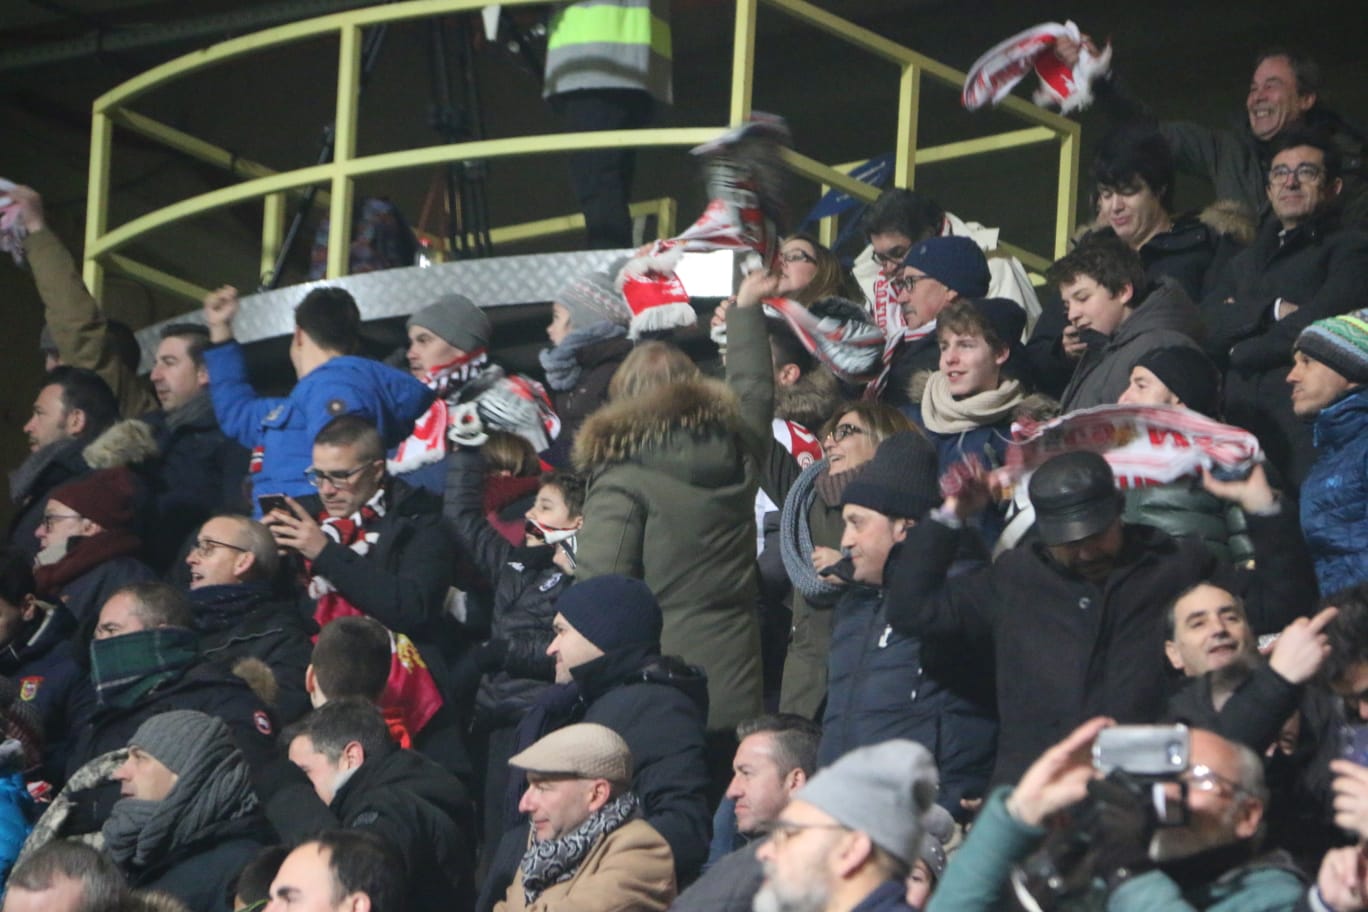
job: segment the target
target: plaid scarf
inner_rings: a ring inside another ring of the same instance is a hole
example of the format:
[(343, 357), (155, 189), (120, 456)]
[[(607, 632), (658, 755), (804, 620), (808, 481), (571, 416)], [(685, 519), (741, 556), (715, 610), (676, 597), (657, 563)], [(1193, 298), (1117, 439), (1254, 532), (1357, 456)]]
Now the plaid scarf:
[(99, 705), (125, 708), (132, 706), (163, 683), (178, 676), (197, 659), (196, 636), (192, 630), (173, 627), (159, 627), (108, 638), (92, 640), (90, 646), (91, 667), (90, 672)]
[(599, 839), (613, 832), (634, 816), (638, 805), (636, 796), (630, 791), (610, 801), (572, 831), (564, 836), (540, 842), (534, 840), (524, 854), (520, 867), (526, 906), (530, 907), (546, 888), (574, 878), (584, 858)]

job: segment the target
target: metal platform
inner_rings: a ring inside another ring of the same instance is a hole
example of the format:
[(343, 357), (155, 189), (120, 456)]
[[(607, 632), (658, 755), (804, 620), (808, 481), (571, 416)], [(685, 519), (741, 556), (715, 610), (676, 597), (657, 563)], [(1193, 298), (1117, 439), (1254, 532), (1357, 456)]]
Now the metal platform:
[[(461, 293), (485, 309), (551, 302), (559, 289), (573, 277), (604, 268), (633, 251), (627, 250), (605, 250), (486, 258), (385, 270), (295, 285), (243, 297), (234, 325), (234, 337), (244, 344), (291, 334), (294, 329), (294, 308), (312, 288), (327, 286), (344, 288), (354, 296), (364, 322), (408, 316), (444, 294)], [(730, 296), (734, 287), (734, 254), (729, 251), (685, 255), (677, 272), (692, 297), (711, 298)], [(202, 311), (197, 310), (147, 327), (136, 333), (142, 350), (141, 371), (150, 370), (161, 327), (172, 322), (203, 323)]]

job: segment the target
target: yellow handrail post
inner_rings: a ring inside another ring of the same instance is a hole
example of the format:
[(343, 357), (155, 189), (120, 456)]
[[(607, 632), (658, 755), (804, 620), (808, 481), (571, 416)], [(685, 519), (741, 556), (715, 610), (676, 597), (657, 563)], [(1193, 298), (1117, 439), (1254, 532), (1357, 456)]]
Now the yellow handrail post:
[[(107, 114), (96, 110), (92, 116), (90, 156), (87, 196), (87, 215), (85, 231), (85, 246), (87, 251), (92, 250), (106, 229), (108, 216), (108, 194), (112, 152), (112, 124)], [(97, 258), (87, 254), (83, 268), (83, 279), (92, 297), (98, 302), (102, 299), (104, 275), (103, 265)]]
[(286, 195), (282, 193), (268, 194), (263, 199), (263, 223), (259, 277), (264, 284), (273, 280), (276, 263), (284, 236), (286, 209)]
[[(836, 216), (832, 215), (819, 220), (817, 237), (820, 243), (829, 248), (833, 247), (837, 234), (837, 221)], [(829, 184), (823, 183), (819, 185), (818, 199), (823, 200), (832, 189)]]
[(1054, 255), (1056, 259), (1067, 253), (1069, 240), (1074, 232), (1077, 206), (1077, 175), (1080, 161), (1079, 142), (1079, 130), (1075, 124), (1075, 128), (1060, 135), (1058, 187)]
[(899, 87), (898, 119), (896, 145), (897, 152), (892, 186), (911, 189), (914, 185), (916, 161), (921, 79), (920, 69), (916, 64), (908, 63), (903, 66)]
[(737, 0), (737, 6), (734, 35), (732, 84), (730, 104), (730, 124), (742, 123), (750, 116), (753, 96), (756, 20), (758, 0)]
[(351, 235), (353, 181), (345, 170), (345, 164), (355, 157), (358, 114), (361, 49), (361, 27), (355, 23), (341, 27), (334, 136), (334, 149), (326, 277), (335, 279), (348, 273)]

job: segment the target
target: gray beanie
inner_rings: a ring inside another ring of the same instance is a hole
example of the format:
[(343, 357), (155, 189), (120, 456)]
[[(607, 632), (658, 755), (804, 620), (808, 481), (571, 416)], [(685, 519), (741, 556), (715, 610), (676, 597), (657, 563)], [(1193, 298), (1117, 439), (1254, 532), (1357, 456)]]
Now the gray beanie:
[(210, 750), (230, 752), (234, 746), (229, 730), (222, 720), (197, 711), (175, 710), (154, 715), (143, 723), (129, 741), (129, 745), (140, 748), (178, 775), (183, 775), (196, 759)]
[(411, 315), (406, 322), (406, 328), (417, 326), (430, 330), (451, 345), (468, 354), (488, 348), (492, 335), (492, 327), (486, 314), (466, 296), (452, 293), (444, 296)]
[(633, 315), (616, 283), (616, 276), (622, 265), (615, 262), (607, 271), (598, 271), (579, 276), (568, 282), (557, 291), (554, 301), (564, 306), (569, 313), (572, 328), (579, 329), (604, 321), (625, 327), (629, 325)]
[(921, 745), (906, 739), (896, 739), (848, 752), (830, 766), (819, 771), (794, 797), (823, 811), (848, 828), (866, 833), (875, 844), (909, 866), (918, 858), (922, 847), (923, 817), (931, 806), (938, 790), (938, 773), (930, 753)]

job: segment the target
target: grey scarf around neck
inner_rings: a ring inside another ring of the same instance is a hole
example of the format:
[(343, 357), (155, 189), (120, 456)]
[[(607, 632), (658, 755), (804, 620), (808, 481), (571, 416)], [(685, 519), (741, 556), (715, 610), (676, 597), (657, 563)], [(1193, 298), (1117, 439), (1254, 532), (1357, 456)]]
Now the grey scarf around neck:
[(33, 485), (39, 476), (49, 465), (73, 451), (83, 448), (85, 441), (81, 439), (65, 439), (48, 444), (31, 453), (9, 476), (9, 489), (12, 502), (18, 503), (30, 494)]

